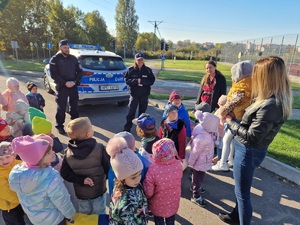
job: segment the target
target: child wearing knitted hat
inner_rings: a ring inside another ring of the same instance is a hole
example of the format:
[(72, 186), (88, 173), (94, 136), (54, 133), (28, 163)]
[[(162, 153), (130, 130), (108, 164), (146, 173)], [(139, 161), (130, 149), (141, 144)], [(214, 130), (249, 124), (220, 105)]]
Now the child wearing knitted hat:
[(37, 92), (37, 85), (35, 83), (31, 82), (27, 82), (26, 86), (29, 92), (26, 95), (27, 100), (28, 100), (30, 108), (31, 107), (33, 107), (42, 111), (43, 113), (43, 109), (45, 106), (45, 101), (43, 97), (40, 93)]
[[(114, 137), (121, 137), (125, 139), (129, 148), (139, 157), (142, 162), (143, 166), (143, 168), (141, 176), (141, 183), (143, 182), (148, 169), (151, 164), (146, 158), (142, 156), (136, 148), (135, 145), (135, 140), (134, 136), (130, 133), (126, 131), (122, 131), (124, 132), (120, 132), (114, 135)], [(110, 169), (108, 173), (108, 178), (109, 192), (110, 196), (112, 195), (113, 191), (114, 184), (114, 180), (116, 177), (116, 176), (111, 166)]]
[(139, 153), (151, 163), (153, 162), (152, 153), (152, 144), (161, 138), (157, 135), (157, 131), (154, 117), (149, 114), (145, 113), (142, 113), (139, 117), (132, 120), (132, 123), (136, 125), (136, 129), (137, 135), (142, 138), (141, 139), (142, 144), (139, 150)]
[(182, 120), (178, 118), (178, 109), (175, 105), (171, 104), (165, 106), (165, 108), (166, 118), (162, 120), (159, 131), (158, 136), (161, 138), (168, 138), (174, 141), (175, 146), (177, 150), (179, 158), (181, 159), (185, 159), (186, 139), (186, 129), (185, 122)]
[[(222, 107), (220, 107), (220, 118), (224, 118), (229, 114), (233, 117), (235, 121), (240, 122), (244, 114), (246, 108), (250, 105), (252, 89), (251, 81), (252, 79), (251, 75), (252, 75), (253, 66), (251, 62), (247, 60), (236, 63), (231, 69), (232, 79), (232, 86), (229, 91), (227, 95), (227, 100), (226, 104)], [(223, 142), (222, 155), (220, 160), (212, 168), (212, 170), (217, 171), (229, 171), (229, 167), (233, 165), (234, 148), (233, 143), (234, 134), (231, 133), (230, 129), (227, 129), (223, 138)]]
[(6, 224), (25, 225), (24, 216), (24, 212), (20, 204), (18, 197), (16, 193), (10, 189), (8, 180), (9, 174), (14, 166), (23, 162), (16, 159), (11, 147), (11, 142), (1, 142), (0, 145), (0, 184), (1, 188), (0, 203), (0, 210), (2, 210), (2, 215), (3, 219)]
[(202, 207), (206, 207), (206, 201), (202, 198), (201, 193), (202, 192), (201, 185), (205, 176), (205, 172), (211, 168), (212, 164), (212, 157), (213, 159), (215, 145), (218, 145), (218, 129), (220, 121), (219, 117), (207, 112), (203, 113), (198, 110), (195, 113), (195, 117), (199, 120), (199, 124), (193, 129), (192, 134), (192, 139), (190, 155), (188, 160), (188, 164), (193, 168), (192, 173), (192, 196), (191, 201), (196, 204)]
[(66, 150), (61, 169), (61, 176), (67, 181), (73, 183), (75, 194), (79, 202), (79, 212), (87, 214), (106, 214), (106, 180), (110, 166), (109, 157), (106, 152), (104, 147), (101, 143), (97, 143), (96, 139), (93, 138), (94, 131), (90, 120), (86, 117), (79, 117), (69, 122), (66, 129), (68, 135), (70, 139)]
[(7, 122), (6, 121), (6, 120), (0, 117), (0, 144), (3, 141), (11, 142), (12, 141), (14, 137), (11, 134), (11, 129)]
[(110, 205), (110, 215), (111, 219), (110, 224), (131, 224), (146, 225), (148, 221), (148, 206), (147, 199), (140, 183), (141, 176), (143, 165), (141, 161), (137, 155), (129, 148), (125, 139), (121, 137), (115, 137), (110, 139), (107, 145), (106, 150), (111, 157), (110, 161), (116, 176), (114, 188)]
[(191, 136), (191, 124), (189, 115), (187, 110), (182, 102), (181, 97), (177, 92), (174, 91), (170, 93), (169, 100), (166, 106), (165, 105), (165, 110), (163, 114), (162, 119), (164, 119), (167, 117), (166, 114), (166, 109), (169, 104), (171, 104), (175, 105), (178, 109), (178, 118), (184, 121), (185, 123), (186, 129), (186, 133), (187, 141), (189, 141)]
[(183, 175), (181, 161), (176, 159), (177, 153), (175, 146), (173, 141), (167, 138), (162, 138), (164, 139), (159, 140), (153, 144), (153, 155), (154, 161), (151, 165), (147, 172), (146, 177), (143, 183), (144, 190), (147, 198), (148, 198), (149, 208), (154, 216), (154, 220), (155, 224), (167, 224), (174, 225), (175, 220), (175, 216), (179, 208), (179, 205), (181, 193), (181, 180)]
[(57, 171), (53, 169), (50, 165), (54, 158), (54, 153), (49, 142), (43, 139), (34, 138), (29, 136), (22, 136), (14, 139), (11, 144), (15, 154), (18, 154), (23, 161), (23, 163), (15, 166), (12, 170), (9, 176), (9, 184), (12, 190), (16, 192), (22, 207), (30, 220), (33, 224), (52, 225), (56, 224), (61, 225), (66, 223), (65, 218), (70, 219), (75, 215), (75, 209), (70, 199), (70, 196), (63, 182), (63, 180)]
[(19, 88), (19, 82), (16, 78), (12, 77), (11, 77), (6, 80), (6, 84), (7, 88), (2, 94), (8, 106), (7, 110), (4, 110), (10, 112), (14, 112), (14, 106), (15, 102), (19, 99), (21, 99), (28, 104), (28, 101), (25, 95)]
[(21, 99), (19, 99), (15, 102), (14, 107), (14, 112), (7, 112), (6, 115), (6, 119), (7, 123), (11, 126), (11, 131), (13, 136), (16, 137), (22, 136), (22, 130), (23, 126), (27, 123), (29, 123), (29, 119), (28, 108), (29, 108), (28, 104)]

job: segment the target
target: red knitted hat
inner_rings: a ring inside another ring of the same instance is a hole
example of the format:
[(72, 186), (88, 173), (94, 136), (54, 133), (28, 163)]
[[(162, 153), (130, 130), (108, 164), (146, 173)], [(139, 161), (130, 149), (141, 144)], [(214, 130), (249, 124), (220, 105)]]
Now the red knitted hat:
[(181, 99), (180, 95), (176, 92), (174, 91), (170, 94), (169, 101), (170, 102), (171, 102), (175, 99)]

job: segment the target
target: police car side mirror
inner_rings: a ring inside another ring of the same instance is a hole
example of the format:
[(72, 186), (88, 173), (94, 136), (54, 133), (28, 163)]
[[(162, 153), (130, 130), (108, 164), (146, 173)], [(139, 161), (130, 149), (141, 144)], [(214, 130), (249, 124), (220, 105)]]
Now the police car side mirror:
[(45, 64), (49, 64), (50, 58), (46, 59), (44, 59), (43, 62)]

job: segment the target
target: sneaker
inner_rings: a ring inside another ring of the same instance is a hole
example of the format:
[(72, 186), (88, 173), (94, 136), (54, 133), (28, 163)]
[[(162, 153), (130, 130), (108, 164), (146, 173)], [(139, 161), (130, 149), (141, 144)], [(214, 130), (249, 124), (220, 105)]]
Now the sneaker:
[(199, 198), (193, 198), (192, 196), (191, 201), (192, 202), (200, 206), (201, 207), (206, 207), (207, 205), (206, 201), (200, 196)]
[(218, 216), (220, 219), (221, 220), (226, 223), (229, 224), (235, 225), (235, 224), (239, 225), (239, 220), (238, 218), (234, 218), (230, 215), (232, 214), (224, 213), (219, 213)]
[(221, 164), (221, 163), (219, 160), (216, 165), (212, 166), (211, 170), (212, 169), (214, 171), (220, 171), (227, 172), (229, 171), (229, 167), (227, 163)]
[[(206, 189), (202, 187), (200, 189), (200, 193), (203, 194), (207, 193), (206, 192)], [(190, 191), (193, 191), (192, 187), (190, 187)]]
[(57, 127), (58, 132), (63, 135), (66, 134), (66, 133), (63, 127)]

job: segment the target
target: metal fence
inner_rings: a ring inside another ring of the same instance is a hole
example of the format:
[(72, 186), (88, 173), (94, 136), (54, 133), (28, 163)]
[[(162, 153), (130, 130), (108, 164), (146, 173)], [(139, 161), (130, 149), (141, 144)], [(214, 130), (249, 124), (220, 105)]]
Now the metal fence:
[(298, 40), (299, 34), (295, 34), (293, 35), (286, 35), (280, 36), (268, 37), (257, 39), (248, 40), (237, 42), (228, 42), (222, 45), (220, 59), (221, 62), (234, 63), (244, 60), (250, 60), (254, 62), (264, 57), (272, 55), (281, 57), (285, 61), (288, 72), (291, 75), (300, 75), (300, 40)]

